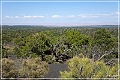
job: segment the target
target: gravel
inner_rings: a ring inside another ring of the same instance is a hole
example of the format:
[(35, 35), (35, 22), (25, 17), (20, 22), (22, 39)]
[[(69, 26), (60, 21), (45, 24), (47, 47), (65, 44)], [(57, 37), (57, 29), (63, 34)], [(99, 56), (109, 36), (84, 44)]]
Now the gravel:
[(44, 78), (59, 78), (60, 76), (60, 71), (62, 71), (67, 70), (67, 66), (68, 68), (67, 64), (63, 63), (61, 64), (49, 64), (49, 70), (48, 74), (45, 75)]

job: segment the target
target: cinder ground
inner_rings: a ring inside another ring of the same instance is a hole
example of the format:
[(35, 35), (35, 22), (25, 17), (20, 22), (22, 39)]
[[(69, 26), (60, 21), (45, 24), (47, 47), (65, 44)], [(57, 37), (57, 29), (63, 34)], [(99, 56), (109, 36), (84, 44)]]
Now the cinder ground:
[(61, 64), (49, 64), (49, 70), (48, 74), (45, 75), (44, 78), (59, 78), (60, 76), (60, 71), (62, 71), (67, 70), (67, 66), (68, 68), (67, 64), (63, 63)]

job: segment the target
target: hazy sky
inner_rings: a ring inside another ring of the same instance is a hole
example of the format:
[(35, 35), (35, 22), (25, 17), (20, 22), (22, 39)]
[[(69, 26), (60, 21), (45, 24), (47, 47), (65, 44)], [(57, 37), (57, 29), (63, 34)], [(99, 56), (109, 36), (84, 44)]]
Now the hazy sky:
[(24, 24), (31, 25), (69, 25), (67, 26), (74, 25), (86, 25), (109, 24), (117, 24), (118, 22), (118, 15), (120, 15), (120, 14), (118, 11), (118, 2), (2, 2), (2, 24), (10, 24), (12, 25), (17, 24), (26, 25)]

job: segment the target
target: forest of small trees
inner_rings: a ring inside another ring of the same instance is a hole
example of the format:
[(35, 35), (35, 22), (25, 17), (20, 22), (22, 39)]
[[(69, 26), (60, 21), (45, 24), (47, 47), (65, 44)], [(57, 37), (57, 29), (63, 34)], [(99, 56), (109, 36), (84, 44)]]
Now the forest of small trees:
[(117, 27), (107, 27), (102, 28), (82, 27), (61, 27), (53, 28), (55, 27), (34, 26), (3, 26), (2, 35), (2, 77), (5, 78), (44, 78), (44, 75), (48, 73), (49, 71), (49, 64), (53, 64), (57, 62), (59, 64), (60, 64), (64, 63), (68, 65), (68, 69), (64, 71), (60, 71), (60, 77), (58, 78), (118, 78), (118, 49), (118, 31)]

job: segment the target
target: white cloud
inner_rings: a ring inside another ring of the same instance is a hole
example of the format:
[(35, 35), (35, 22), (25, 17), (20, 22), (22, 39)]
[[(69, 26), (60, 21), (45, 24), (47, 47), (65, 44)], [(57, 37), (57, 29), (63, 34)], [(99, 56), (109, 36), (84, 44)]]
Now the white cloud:
[(109, 16), (109, 14), (102, 14), (102, 16)]
[(44, 18), (44, 16), (25, 16), (22, 18)]
[(80, 14), (77, 16), (81, 16), (79, 17), (86, 15), (84, 14)]
[(19, 16), (15, 16), (15, 18), (19, 18)]
[(90, 16), (93, 14), (86, 14)]
[(66, 17), (72, 18), (76, 16), (74, 15), (71, 15), (69, 16)]
[(5, 16), (5, 18), (10, 18), (10, 16)]
[(54, 18), (62, 18), (64, 16), (56, 15), (51, 16)]
[(84, 18), (88, 17), (87, 14), (82, 14), (78, 15), (79, 17)]
[(10, 18), (14, 18), (12, 15)]
[(5, 18), (21, 18), (18, 16), (5, 16)]
[(40, 18), (44, 18), (44, 16), (37, 16)]
[(118, 18), (120, 16), (120, 12), (114, 12), (116, 13), (112, 13), (110, 14), (116, 18)]
[(100, 14), (82, 14), (78, 15), (79, 17), (84, 18), (92, 18), (105, 17), (110, 16), (110, 14), (102, 14), (98, 13)]
[(89, 17), (86, 15), (81, 15), (82, 19), (83, 18)]
[(100, 16), (94, 16), (96, 15), (90, 17), (96, 18)]
[(100, 12), (99, 14), (96, 14), (94, 15), (101, 16)]
[[(54, 18), (79, 18), (83, 19), (86, 18), (84, 19), (89, 18), (100, 18), (113, 17), (118, 17), (116, 16), (120, 15), (120, 12), (115, 12), (111, 13), (105, 13), (91, 14), (83, 14), (75, 15), (73, 14), (64, 16), (60, 15), (53, 15), (50, 17)], [(17, 19), (21, 18), (30, 19), (42, 18), (46, 17), (46, 18), (51, 16), (47, 15), (49, 14), (45, 14), (45, 16), (41, 15), (36, 15), (30, 16), (32, 15), (19, 14), (21, 15), (12, 16), (6, 15), (5, 18), (19, 18)]]
[(32, 16), (28, 15), (18, 16), (7, 16), (6, 14), (5, 18), (27, 18), (25, 19), (34, 18), (44, 18), (46, 16)]
[(115, 12), (115, 14), (120, 15), (120, 12)]
[(32, 16), (33, 18), (37, 18), (39, 16)]
[(33, 16), (25, 16), (22, 18), (31, 18)]
[(31, 16), (34, 18), (44, 18), (44, 16)]
[(120, 12), (114, 12), (110, 14), (112, 16), (116, 18), (118, 18), (118, 15), (120, 15)]
[(102, 14), (98, 13), (100, 14), (96, 14), (94, 15), (101, 16), (109, 16), (111, 14)]

